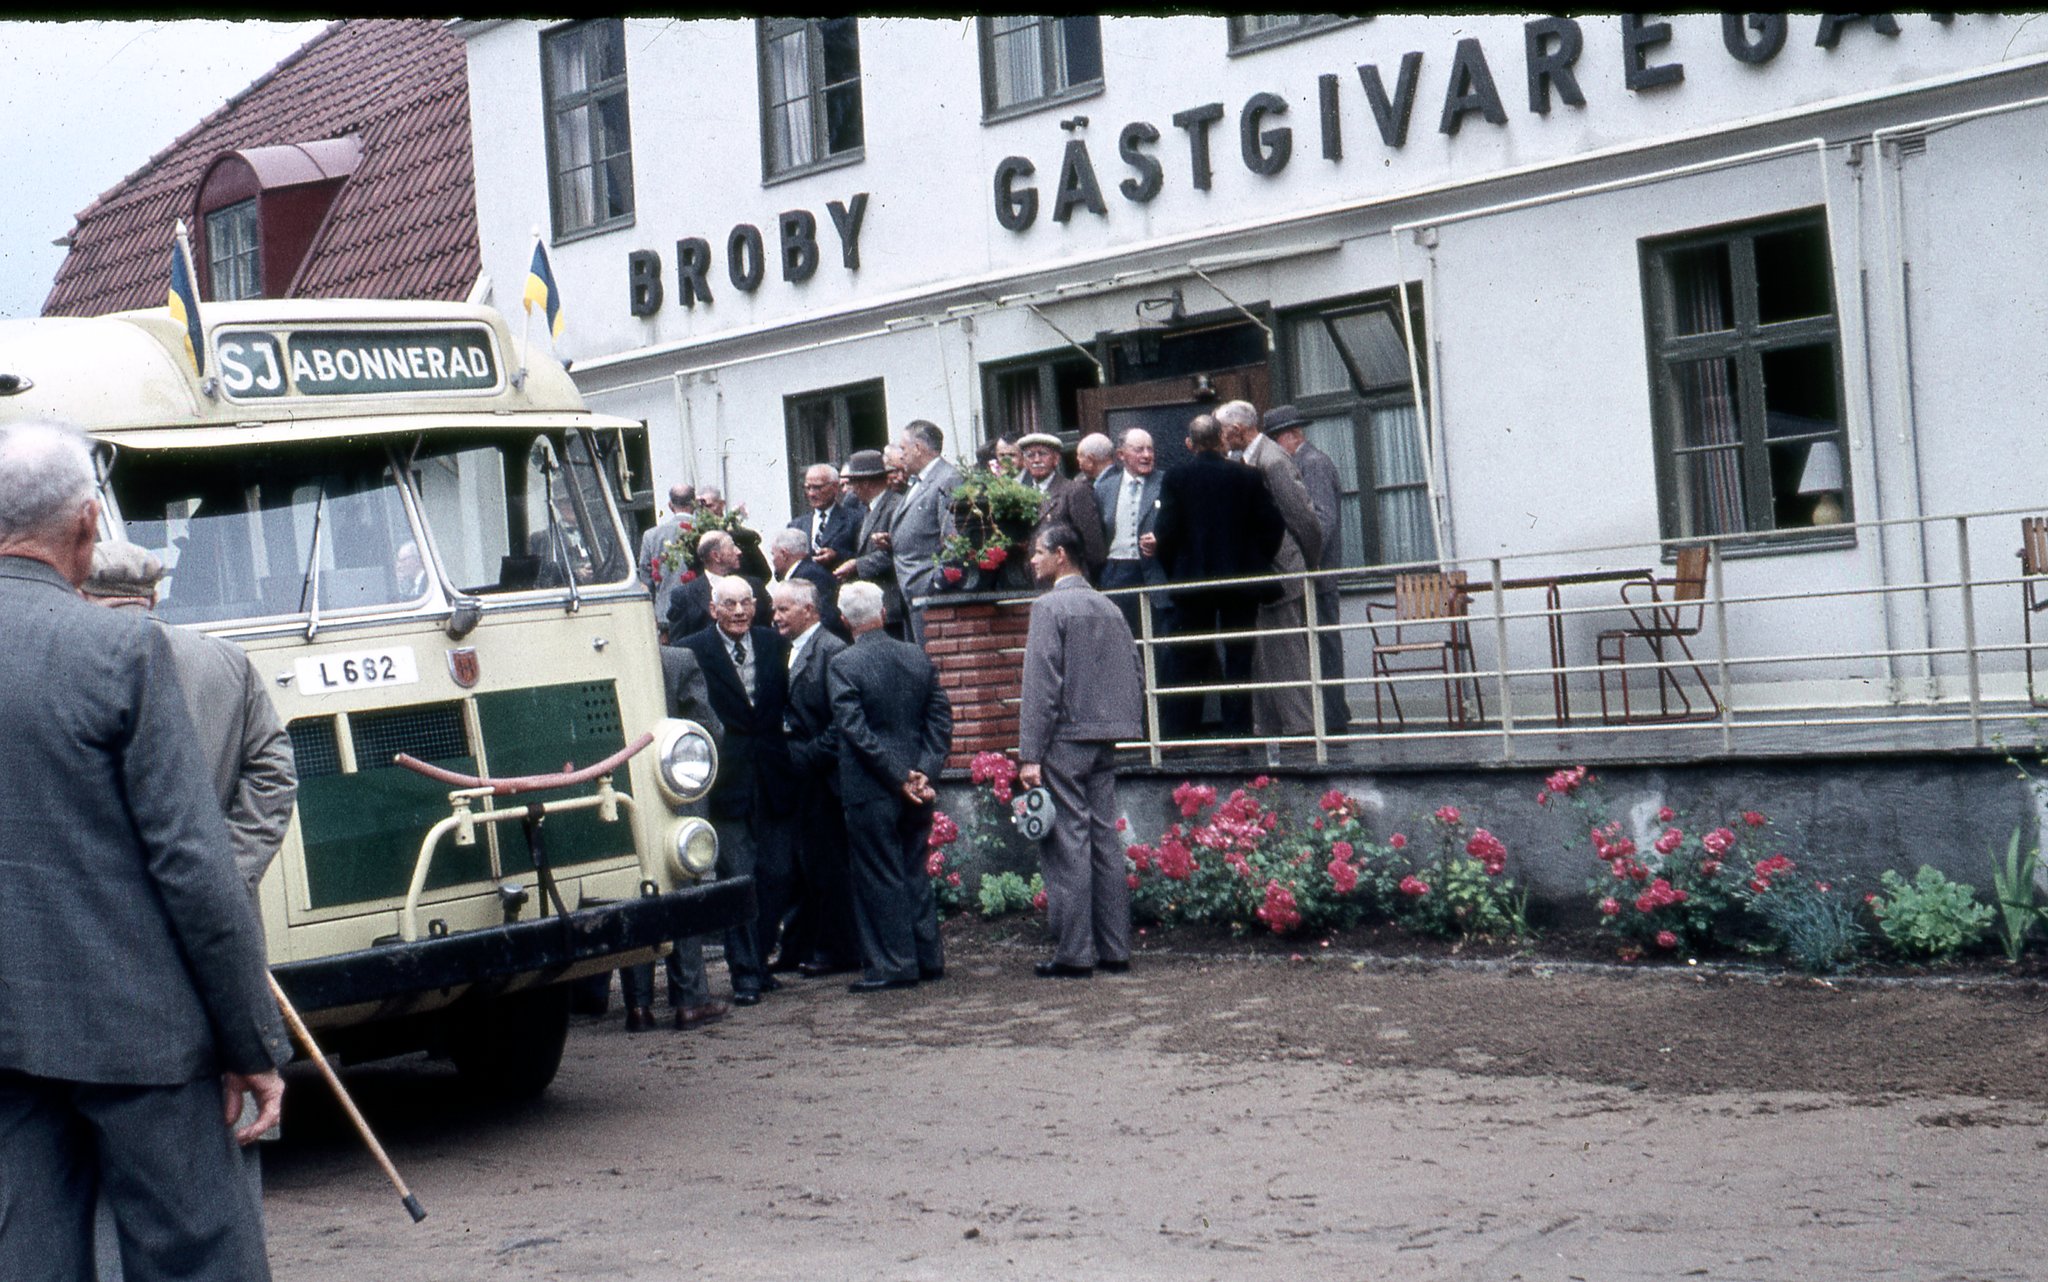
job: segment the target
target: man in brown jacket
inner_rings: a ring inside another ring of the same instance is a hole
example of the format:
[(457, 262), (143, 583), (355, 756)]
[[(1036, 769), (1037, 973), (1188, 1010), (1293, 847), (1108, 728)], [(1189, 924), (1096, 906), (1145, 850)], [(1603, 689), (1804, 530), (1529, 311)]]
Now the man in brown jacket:
[(1277, 597), (1259, 607), (1252, 673), (1254, 682), (1292, 682), (1297, 684), (1254, 692), (1253, 721), (1256, 732), (1264, 736), (1310, 734), (1313, 727), (1302, 571), (1319, 568), (1323, 539), (1314, 506), (1291, 457), (1260, 430), (1260, 413), (1247, 401), (1230, 401), (1215, 411), (1227, 447), (1241, 452), (1242, 460), (1259, 471), (1287, 529), (1271, 567), (1281, 578)]

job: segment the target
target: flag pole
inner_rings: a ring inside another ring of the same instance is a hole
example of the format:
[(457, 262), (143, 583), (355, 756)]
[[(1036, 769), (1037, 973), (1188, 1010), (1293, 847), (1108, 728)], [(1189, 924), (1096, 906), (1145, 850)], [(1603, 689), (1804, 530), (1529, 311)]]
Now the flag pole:
[[(524, 317), (520, 347), (520, 365), (510, 382), (515, 389), (522, 389), (527, 376), (531, 321), (533, 306), (530, 298), (525, 297), (525, 279), (522, 275), (522, 309)], [(540, 242), (540, 229), (535, 225), (531, 230), (531, 236), (536, 248)], [(532, 256), (529, 252), (529, 262)]]

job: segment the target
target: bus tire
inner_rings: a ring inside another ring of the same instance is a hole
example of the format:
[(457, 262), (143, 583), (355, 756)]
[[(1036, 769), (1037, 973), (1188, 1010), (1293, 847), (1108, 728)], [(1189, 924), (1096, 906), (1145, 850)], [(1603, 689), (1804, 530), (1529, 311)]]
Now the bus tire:
[(478, 1092), (498, 1100), (521, 1100), (540, 1095), (556, 1076), (563, 1054), (569, 1023), (570, 993), (567, 985), (557, 984), (487, 1000), (466, 1012), (451, 1031), (448, 1055), (464, 1082)]

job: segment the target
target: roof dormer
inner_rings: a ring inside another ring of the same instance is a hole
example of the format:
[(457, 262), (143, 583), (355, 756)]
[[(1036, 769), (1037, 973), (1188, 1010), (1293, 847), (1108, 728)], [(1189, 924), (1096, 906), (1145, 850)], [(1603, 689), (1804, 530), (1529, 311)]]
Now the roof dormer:
[(288, 296), (342, 186), (356, 168), (364, 151), (360, 137), (347, 136), (328, 140), (242, 149), (223, 153), (210, 164), (196, 191), (194, 214), (200, 232), (194, 247), (204, 297), (213, 300)]

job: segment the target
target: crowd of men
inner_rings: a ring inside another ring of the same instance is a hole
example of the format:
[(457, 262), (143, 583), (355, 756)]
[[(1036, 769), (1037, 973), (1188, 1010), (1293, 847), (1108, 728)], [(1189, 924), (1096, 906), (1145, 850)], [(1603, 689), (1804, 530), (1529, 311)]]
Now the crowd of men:
[[(702, 941), (681, 941), (669, 964), (673, 1023), (688, 1029), (779, 989), (778, 974), (859, 974), (853, 992), (912, 986), (944, 975), (925, 869), (935, 779), (951, 745), (951, 708), (921, 647), (923, 602), (934, 593), (961, 472), (945, 458), (942, 429), (920, 419), (887, 447), (805, 469), (802, 511), (767, 538), (727, 519), (716, 491), (674, 487), (668, 517), (642, 540), (640, 563), (663, 629), (671, 711), (721, 727), (723, 768), (706, 806), (721, 828), (720, 876), (753, 875), (759, 913), (725, 938), (731, 1001), (711, 998), (703, 982)], [(1152, 437), (1143, 429), (1079, 440), (1072, 477), (1063, 473), (1061, 438), (1041, 431), (985, 443), (975, 465), (1007, 474), (1044, 495), (1030, 543), (1031, 566), (1048, 593), (1033, 610), (1020, 721), (1026, 784), (1050, 788), (1056, 818), (1045, 861), (1059, 948), (1039, 973), (1064, 978), (1128, 964), (1128, 911), (1114, 817), (1110, 744), (1145, 733), (1137, 636), (1148, 596), (1154, 636), (1180, 639), (1153, 651), (1161, 685), (1217, 686), (1221, 728), (1250, 726), (1262, 737), (1309, 734), (1313, 720), (1305, 594), (1316, 592), (1318, 618), (1335, 620), (1334, 588), (1302, 578), (1336, 556), (1339, 482), (1333, 463), (1305, 440), (1309, 421), (1289, 405), (1265, 413), (1236, 400), (1194, 417), (1186, 430), (1187, 461), (1161, 474)], [(1204, 732), (1202, 695), (1162, 699), (1162, 734), (1176, 739)], [(651, 974), (627, 983), (627, 1026), (652, 1027)], [(1322, 635), (1324, 674), (1342, 674), (1337, 636)], [(1326, 726), (1345, 726), (1341, 686), (1328, 693)]]

